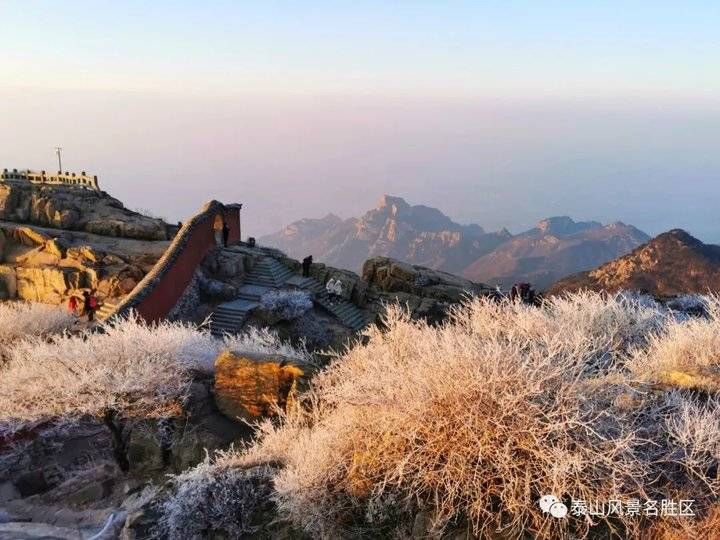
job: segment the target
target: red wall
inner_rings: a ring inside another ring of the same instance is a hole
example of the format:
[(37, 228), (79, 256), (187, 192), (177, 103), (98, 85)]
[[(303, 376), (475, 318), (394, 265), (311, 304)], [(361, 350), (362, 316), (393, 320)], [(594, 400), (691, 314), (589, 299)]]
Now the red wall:
[[(183, 248), (172, 263), (164, 271), (151, 290), (134, 308), (146, 321), (151, 322), (157, 321), (167, 316), (192, 280), (196, 269), (208, 253), (215, 248), (217, 244), (214, 227), (214, 218), (217, 213), (212, 213), (192, 230)], [(233, 206), (222, 209), (224, 219), (229, 229), (228, 244), (237, 243), (240, 239), (240, 208)]]

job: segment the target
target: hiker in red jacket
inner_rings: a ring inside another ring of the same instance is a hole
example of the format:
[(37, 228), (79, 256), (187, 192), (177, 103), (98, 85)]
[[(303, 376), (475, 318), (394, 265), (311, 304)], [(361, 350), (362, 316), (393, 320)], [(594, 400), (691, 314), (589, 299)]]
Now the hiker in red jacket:
[(98, 300), (94, 290), (90, 292), (86, 291), (83, 292), (84, 300), (84, 311), (88, 318), (88, 322), (94, 321), (95, 316), (95, 312), (98, 307)]
[(69, 297), (68, 304), (68, 310), (72, 315), (77, 316), (78, 314), (78, 299), (74, 295)]

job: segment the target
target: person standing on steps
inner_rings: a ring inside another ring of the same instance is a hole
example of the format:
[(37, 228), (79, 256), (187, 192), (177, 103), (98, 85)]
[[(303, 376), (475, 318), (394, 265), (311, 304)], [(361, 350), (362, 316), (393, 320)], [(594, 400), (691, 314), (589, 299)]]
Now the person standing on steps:
[(223, 223), (222, 229), (222, 233), (223, 247), (227, 247), (228, 246), (228, 242), (230, 229), (226, 223)]
[(92, 316), (90, 313), (90, 293), (87, 291), (83, 291), (82, 296), (83, 294), (83, 309), (82, 314), (87, 316), (88, 317), (88, 321), (90, 321)]
[(303, 277), (309, 277), (310, 266), (311, 266), (313, 262), (313, 259), (312, 255), (310, 255), (302, 260), (302, 273)]
[(86, 291), (83, 292), (84, 302), (84, 312), (88, 318), (88, 322), (93, 322), (95, 318), (95, 312), (98, 306), (98, 300), (94, 290), (90, 292)]

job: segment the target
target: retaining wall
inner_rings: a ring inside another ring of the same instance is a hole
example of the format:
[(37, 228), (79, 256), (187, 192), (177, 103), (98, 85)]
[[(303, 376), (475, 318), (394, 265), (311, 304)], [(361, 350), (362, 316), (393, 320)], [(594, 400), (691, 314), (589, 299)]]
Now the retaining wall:
[(220, 214), (229, 228), (228, 244), (240, 241), (240, 205), (224, 205), (217, 201), (210, 201), (194, 216), (185, 222), (166, 251), (153, 268), (126, 298), (109, 316), (125, 315), (134, 309), (147, 322), (155, 322), (166, 317), (190, 283), (197, 269), (207, 254), (218, 246), (216, 227), (216, 218)]

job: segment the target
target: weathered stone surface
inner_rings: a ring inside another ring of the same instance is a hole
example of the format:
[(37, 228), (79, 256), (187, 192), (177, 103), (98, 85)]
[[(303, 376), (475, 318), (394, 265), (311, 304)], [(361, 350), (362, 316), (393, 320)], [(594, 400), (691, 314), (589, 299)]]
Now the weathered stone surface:
[(58, 186), (46, 186), (14, 183), (0, 185), (0, 219), (71, 230), (80, 230), (103, 235), (150, 240), (168, 240), (168, 226), (160, 219), (148, 217), (126, 209), (121, 203), (104, 192)]
[(22, 474), (16, 478), (14, 484), (22, 497), (26, 497), (47, 491), (50, 487), (42, 470), (32, 470)]
[(12, 237), (15, 243), (33, 247), (43, 245), (49, 239), (46, 235), (30, 227), (17, 227), (12, 230)]
[(276, 407), (284, 409), (293, 398), (294, 391), (299, 381), (304, 378), (306, 370), (291, 359), (279, 356), (225, 352), (215, 360), (215, 400), (220, 411), (229, 418), (235, 420), (239, 419), (252, 420), (273, 415)]
[(485, 286), (448, 273), (418, 266), (414, 266), (384, 257), (376, 257), (366, 261), (363, 267), (363, 279), (371, 286), (382, 292), (391, 293), (405, 292), (418, 296), (431, 298), (444, 302), (456, 303), (461, 301), (469, 295), (491, 293), (492, 289)]
[(201, 294), (205, 297), (212, 300), (231, 300), (237, 297), (237, 288), (227, 283), (207, 277), (203, 274), (198, 275), (198, 281)]
[(25, 266), (31, 266), (35, 267), (57, 265), (61, 258), (52, 251), (46, 251), (43, 245), (30, 251), (16, 259), (16, 262)]
[(19, 299), (55, 304), (61, 303), (68, 290), (77, 289), (83, 285), (82, 275), (78, 271), (53, 267), (35, 268), (17, 267), (17, 294)]
[(17, 295), (17, 277), (14, 267), (6, 265), (0, 265), (0, 299), (14, 299)]
[(0, 540), (75, 540), (83, 537), (81, 531), (74, 528), (60, 527), (43, 523), (21, 522), (9, 522), (11, 523), (0, 524)]
[(20, 493), (13, 483), (10, 481), (2, 481), (0, 484), (0, 504), (22, 497)]
[(0, 230), (0, 241), (4, 264), (0, 264), (0, 299), (22, 299), (56, 304), (64, 302), (72, 294), (79, 295), (82, 289), (97, 289), (102, 299), (116, 299), (127, 294), (135, 288), (158, 259), (166, 246), (166, 242), (154, 242), (125, 239), (111, 239), (83, 233), (49, 230), (56, 234), (51, 237), (43, 230), (37, 230), (32, 227), (4, 224)]
[[(106, 256), (102, 253), (97, 251), (91, 246), (85, 245), (68, 247), (66, 251), (67, 257), (84, 262), (96, 263), (101, 259), (105, 260)], [(123, 260), (116, 257), (105, 264), (110, 264), (118, 260), (122, 265)]]

